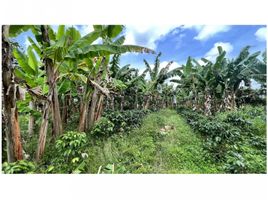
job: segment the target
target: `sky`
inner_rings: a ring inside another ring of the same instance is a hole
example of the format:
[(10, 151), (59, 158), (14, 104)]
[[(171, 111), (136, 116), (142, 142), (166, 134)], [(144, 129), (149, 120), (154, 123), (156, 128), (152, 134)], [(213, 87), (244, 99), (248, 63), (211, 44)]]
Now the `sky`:
[[(233, 58), (237, 56), (242, 48), (247, 45), (251, 45), (250, 52), (264, 51), (266, 47), (267, 31), (267, 27), (264, 25), (160, 25), (126, 25), (124, 32), (126, 39), (124, 44), (132, 44), (146, 47), (162, 53), (160, 59), (161, 63), (160, 67), (164, 67), (169, 61), (174, 61), (170, 68), (172, 69), (185, 64), (189, 55), (199, 60), (203, 57), (213, 61), (217, 54), (217, 46), (222, 46), (227, 53), (227, 58)], [(150, 54), (126, 53), (121, 55), (121, 66), (128, 64), (135, 68), (138, 68), (141, 72), (145, 69), (145, 65), (143, 59), (147, 60), (152, 66), (156, 55)], [(33, 37), (32, 33), (29, 30), (28, 32), (21, 34), (15, 39), (21, 46), (25, 48), (29, 45), (28, 36)], [(83, 36), (92, 31), (94, 27), (86, 25), (76, 25), (75, 27), (79, 30), (82, 36)], [(51, 27), (55, 30), (57, 30), (57, 25)], [(99, 43), (101, 41), (95, 41), (95, 43)]]

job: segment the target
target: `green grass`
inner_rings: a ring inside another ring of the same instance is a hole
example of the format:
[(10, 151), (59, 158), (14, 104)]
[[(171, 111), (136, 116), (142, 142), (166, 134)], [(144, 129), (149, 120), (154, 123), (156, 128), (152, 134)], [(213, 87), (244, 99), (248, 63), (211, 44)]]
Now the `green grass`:
[[(143, 121), (141, 127), (133, 130), (129, 133), (123, 134), (116, 134), (108, 138), (102, 139), (92, 139), (88, 148), (88, 152), (89, 156), (86, 162), (87, 173), (97, 173), (100, 166), (102, 166), (101, 171), (103, 173), (112, 173), (104, 167), (108, 165), (114, 164), (114, 173), (159, 173), (163, 174), (168, 173), (222, 173), (219, 169), (210, 159), (208, 153), (206, 153), (202, 146), (202, 141), (198, 134), (195, 134), (183, 118), (174, 111), (170, 110), (161, 110), (159, 111), (148, 115)], [(160, 129), (166, 126), (174, 127), (167, 131), (161, 131)]]

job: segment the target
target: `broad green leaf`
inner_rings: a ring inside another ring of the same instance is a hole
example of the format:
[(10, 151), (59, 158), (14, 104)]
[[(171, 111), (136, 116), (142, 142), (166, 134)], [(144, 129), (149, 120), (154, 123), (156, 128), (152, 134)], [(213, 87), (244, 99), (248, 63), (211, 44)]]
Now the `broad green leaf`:
[(20, 70), (21, 69), (15, 68), (15, 76), (24, 80), (25, 78), (25, 74)]
[(107, 30), (107, 36), (110, 38), (114, 38), (119, 35), (122, 31), (124, 27), (123, 25), (108, 25)]
[(101, 33), (101, 31), (94, 31), (88, 34), (76, 41), (73, 45), (69, 47), (69, 51), (72, 51), (81, 49), (81, 47), (90, 45), (90, 44), (100, 37)]
[(125, 40), (125, 36), (121, 36), (121, 37), (117, 39), (114, 43), (116, 45), (122, 45), (123, 44)]
[(9, 37), (15, 37), (19, 35), (21, 33), (27, 31), (31, 28), (33, 27), (30, 25), (11, 25), (9, 29)]
[(58, 40), (64, 35), (65, 31), (65, 26), (63, 25), (59, 25), (56, 37), (57, 41)]
[(19, 65), (23, 70), (26, 73), (33, 76), (35, 75), (35, 70), (31, 68), (28, 64), (28, 59), (21, 51), (16, 48), (16, 49), (13, 50), (13, 54), (16, 59), (17, 59)]
[(63, 80), (58, 89), (59, 93), (63, 94), (67, 92), (68, 91), (70, 91), (71, 87), (71, 82), (67, 80)]
[(81, 38), (80, 32), (73, 27), (71, 27), (66, 30), (66, 34), (65, 34), (68, 40), (68, 46), (71, 46), (72, 45)]
[(77, 73), (74, 74), (74, 75), (84, 82), (86, 85), (87, 81), (87, 77), (85, 75)]
[(38, 55), (40, 58), (41, 54), (41, 50), (38, 44), (34, 42), (32, 38), (30, 37), (28, 37), (28, 41), (32, 44), (31, 45), (35, 51)]
[(192, 61), (191, 57), (188, 57), (187, 62), (185, 68), (185, 70), (184, 70), (186, 74), (190, 74), (192, 70), (192, 66), (193, 68), (192, 64), (191, 60)]
[(30, 45), (27, 50), (28, 56), (29, 57), (28, 62), (29, 66), (36, 72), (37, 75), (38, 69), (38, 62), (36, 57), (32, 50), (32, 48)]
[(48, 33), (50, 41), (51, 42), (55, 41), (56, 40), (56, 36), (54, 31), (53, 30), (49, 25), (48, 27)]
[(106, 56), (112, 54), (120, 54), (129, 52), (146, 53), (155, 53), (154, 51), (148, 48), (135, 45), (122, 45), (122, 46), (111, 44), (103, 44), (87, 45), (88, 44), (84, 43), (77, 48), (71, 48), (66, 56), (67, 59), (75, 59), (80, 58), (93, 57)]

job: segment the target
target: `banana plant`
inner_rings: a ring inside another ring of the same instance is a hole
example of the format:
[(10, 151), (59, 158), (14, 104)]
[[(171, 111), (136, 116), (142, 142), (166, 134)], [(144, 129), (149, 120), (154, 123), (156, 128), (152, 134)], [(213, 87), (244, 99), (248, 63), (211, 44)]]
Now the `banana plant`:
[(19, 122), (19, 117), (17, 105), (17, 101), (20, 97), (19, 93), (20, 93), (17, 81), (15, 76), (15, 72), (16, 67), (13, 62), (13, 48), (14, 46), (10, 40), (10, 38), (16, 36), (22, 32), (27, 30), (31, 27), (25, 26), (14, 26), (4, 25), (2, 28), (2, 69), (3, 97), (3, 121), (5, 125), (3, 131), (5, 135), (7, 143), (7, 156), (8, 162), (14, 162), (23, 159), (23, 149), (21, 139), (20, 127)]
[(161, 88), (161, 85), (168, 79), (179, 74), (179, 69), (177, 68), (170, 71), (169, 70), (170, 67), (173, 63), (173, 61), (168, 62), (168, 64), (160, 70), (160, 60), (161, 52), (158, 54), (155, 59), (154, 67), (152, 69), (148, 62), (144, 59), (144, 64), (145, 62), (146, 69), (149, 73), (149, 80), (147, 84), (146, 95), (145, 93), (146, 101), (145, 99), (144, 109), (148, 109), (150, 104), (150, 101), (154, 99), (158, 94), (158, 90), (162, 89)]

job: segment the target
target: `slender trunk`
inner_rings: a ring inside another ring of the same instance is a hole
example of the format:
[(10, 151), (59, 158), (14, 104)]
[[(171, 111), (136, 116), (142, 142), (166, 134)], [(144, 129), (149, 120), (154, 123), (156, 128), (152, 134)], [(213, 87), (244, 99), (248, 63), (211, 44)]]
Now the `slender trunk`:
[(135, 102), (134, 109), (139, 109), (138, 96), (138, 94), (136, 90), (135, 97)]
[[(53, 126), (52, 135), (55, 137), (60, 134), (62, 133), (62, 123), (60, 113), (60, 108), (59, 104), (58, 95), (56, 84), (57, 73), (54, 69), (54, 65), (52, 60), (49, 58), (44, 58), (43, 60), (46, 68), (47, 78), (49, 86), (49, 88), (52, 92), (52, 100), (51, 104), (52, 112), (52, 116), (53, 122), (52, 120)], [(49, 46), (50, 45), (50, 41), (48, 33), (48, 29), (47, 26), (43, 25), (41, 26), (42, 38), (43, 43)]]
[(89, 111), (88, 122), (88, 128), (91, 129), (94, 125), (94, 119), (96, 107), (98, 98), (98, 89), (96, 88), (94, 88), (94, 91), (92, 96), (91, 103)]
[(211, 111), (211, 96), (207, 90), (205, 93), (205, 100), (204, 104), (205, 110), (205, 115), (208, 116), (212, 114)]
[(115, 104), (114, 99), (114, 95), (111, 95), (111, 109), (114, 110), (115, 110)]
[[(46, 69), (48, 85), (49, 85), (49, 90), (43, 111), (42, 120), (39, 132), (39, 138), (37, 152), (36, 158), (37, 162), (40, 159), (44, 152), (46, 141), (46, 137), (47, 133), (49, 116), (50, 109), (51, 107), (52, 113), (53, 122), (52, 125), (52, 134), (54, 137), (58, 134), (62, 134), (62, 124), (60, 115), (60, 111), (58, 97), (56, 86), (56, 75), (58, 75), (54, 71), (53, 61), (49, 58), (44, 58), (43, 61)], [(43, 45), (45, 45), (49, 46), (50, 42), (48, 34), (48, 30), (47, 26), (43, 25), (41, 27)]]
[(68, 108), (67, 101), (67, 96), (66, 94), (63, 101), (62, 114), (62, 123), (65, 124), (67, 123), (67, 111), (68, 113), (67, 106)]
[(80, 112), (79, 123), (78, 130), (81, 132), (83, 132), (87, 130), (88, 128), (88, 120), (89, 110), (90, 98), (92, 94), (88, 89), (89, 79), (88, 77), (87, 81), (87, 85), (84, 91), (84, 93), (82, 97), (81, 96)]
[(98, 102), (96, 114), (95, 119), (95, 121), (98, 121), (101, 116), (103, 108), (103, 104), (104, 96), (103, 94), (100, 94), (99, 101)]
[(69, 91), (67, 94), (66, 93), (63, 101), (62, 117), (62, 122), (65, 124), (67, 124), (68, 120), (68, 117), (71, 104), (70, 99), (71, 101), (71, 95)]
[(86, 130), (86, 120), (88, 116), (88, 110), (89, 102), (88, 100), (84, 100), (83, 105), (82, 103), (82, 108), (80, 112), (79, 124), (78, 131), (83, 132)]
[[(31, 110), (31, 112), (29, 116), (28, 131), (29, 136), (32, 136), (33, 134), (35, 121), (34, 117), (32, 113), (32, 112)], [(29, 107), (32, 111), (33, 110), (34, 110), (35, 106), (34, 107), (34, 103), (35, 102), (31, 101), (29, 103)]]
[(236, 109), (236, 92), (234, 91), (232, 91), (231, 96), (231, 108), (232, 110)]
[(144, 104), (144, 109), (148, 109), (150, 104), (150, 96), (147, 96), (146, 99), (145, 106)]
[(231, 94), (230, 96), (229, 92), (225, 92), (224, 96), (223, 105), (222, 107), (224, 107), (224, 110), (231, 110), (232, 106), (231, 101)]
[(47, 100), (44, 107), (42, 116), (42, 120), (39, 132), (39, 138), (37, 151), (36, 160), (39, 161), (42, 156), (44, 152), (46, 140), (47, 131), (48, 127), (49, 113), (51, 102), (52, 96), (52, 92), (50, 91), (48, 95)]
[(80, 114), (81, 113), (83, 109), (84, 99), (83, 101), (83, 96), (80, 96), (80, 100), (79, 109)]
[(124, 103), (125, 103), (124, 99), (124, 95), (122, 93), (121, 95), (120, 107), (120, 111), (123, 111), (124, 107)]
[(7, 142), (7, 154), (8, 162), (14, 162), (23, 159), (23, 154), (22, 147), (20, 130), (18, 118), (18, 113), (16, 105), (16, 92), (17, 88), (14, 79), (14, 69), (12, 65), (12, 47), (9, 41), (8, 36), (9, 30), (9, 26), (3, 26), (2, 29), (2, 73), (3, 93), (4, 91), (3, 97), (4, 117), (5, 127), (5, 131)]

